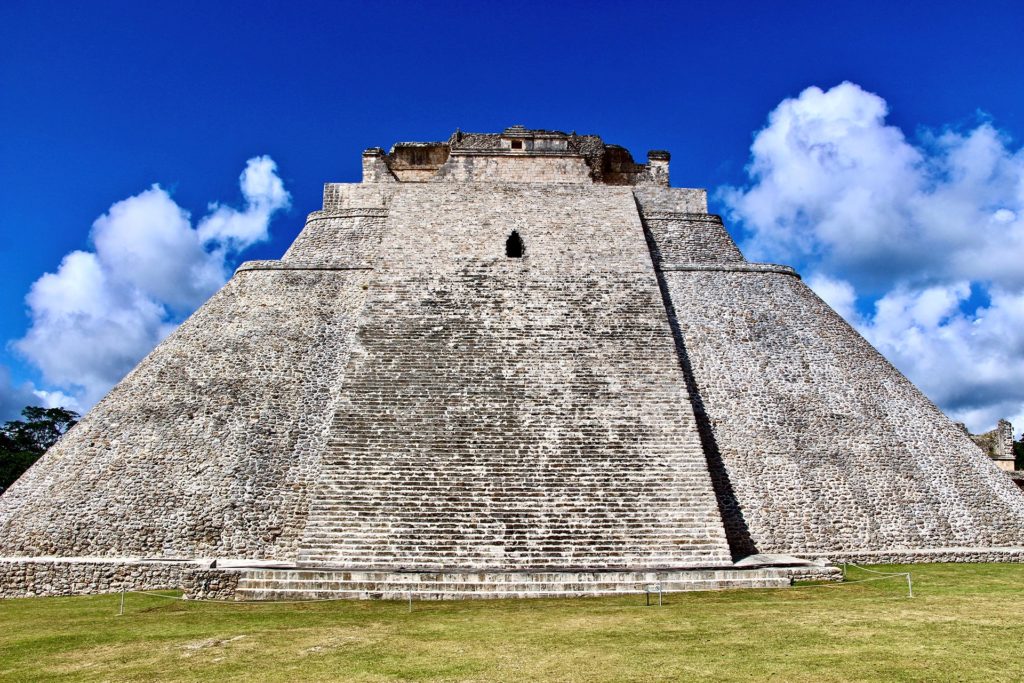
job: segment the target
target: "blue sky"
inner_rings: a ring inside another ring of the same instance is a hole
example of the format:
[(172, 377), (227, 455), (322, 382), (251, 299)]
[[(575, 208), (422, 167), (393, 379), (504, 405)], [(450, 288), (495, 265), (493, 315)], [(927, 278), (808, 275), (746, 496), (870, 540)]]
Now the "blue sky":
[[(402, 140), (445, 139), (454, 128), (490, 132), (512, 124), (596, 133), (642, 157), (648, 148), (672, 151), (672, 185), (707, 187), (736, 237), (760, 255), (793, 263), (815, 279), (817, 290), (863, 329), (905, 371), (944, 407), (979, 425), (1024, 397), (991, 382), (957, 394), (916, 376), (941, 366), (916, 367), (915, 356), (945, 353), (942, 348), (895, 348), (908, 332), (883, 323), (877, 304), (905, 296), (903, 311), (946, 296), (911, 332), (944, 334), (958, 315), (968, 327), (993, 296), (1016, 295), (1016, 285), (930, 264), (886, 260), (790, 221), (780, 200), (762, 201), (768, 182), (748, 174), (753, 138), (784, 101), (803, 103), (817, 116), (832, 103), (857, 109), (877, 95), (886, 111), (867, 125), (884, 139), (886, 130), (901, 130), (909, 147), (923, 156), (900, 169), (939, 166), (985, 125), (996, 131), (1001, 152), (1014, 165), (1024, 128), (1024, 11), (1019, 3), (730, 3), (399, 3), (54, 3), (7, 0), (0, 8), (0, 247), (6, 274), (0, 285), (0, 365), (9, 369), (8, 393), (31, 385), (75, 395), (73, 384), (55, 382), (11, 342), (25, 336), (30, 326), (25, 296), (44, 273), (55, 273), (66, 253), (96, 249), (89, 236), (94, 222), (116, 203), (139, 195), (156, 183), (198, 223), (214, 201), (246, 213), (254, 204), (239, 188), (239, 175), (249, 159), (269, 155), (291, 201), (268, 207), (269, 240), (249, 240), (225, 261), (279, 257), (301, 228), (305, 214), (318, 208), (323, 181), (358, 181), (361, 149)], [(810, 236), (814, 248), (773, 248), (779, 229)], [(835, 197), (823, 190), (812, 197), (786, 197), (803, 215)], [(185, 305), (166, 308), (168, 327), (189, 311)], [(764, 151), (773, 168), (792, 150)], [(868, 255), (858, 261), (827, 256), (859, 250)], [(944, 245), (907, 241), (908, 253)], [(983, 392), (1003, 392), (980, 413)], [(832, 98), (799, 97), (811, 85)], [(1009, 201), (993, 190), (992, 214)], [(962, 135), (961, 143), (936, 140), (950, 130)], [(916, 182), (934, 185), (946, 167)], [(919, 229), (936, 229), (923, 211)], [(889, 215), (906, 213), (890, 197)], [(879, 175), (871, 168), (848, 183)], [(858, 90), (832, 91), (846, 81)]]

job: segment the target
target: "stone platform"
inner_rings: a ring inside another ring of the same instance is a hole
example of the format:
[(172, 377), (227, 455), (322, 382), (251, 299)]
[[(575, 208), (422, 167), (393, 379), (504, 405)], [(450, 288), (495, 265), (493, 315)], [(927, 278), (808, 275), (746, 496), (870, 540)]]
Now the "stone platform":
[(425, 600), (592, 597), (642, 593), (659, 585), (662, 592), (700, 591), (742, 588), (786, 588), (796, 579), (823, 580), (841, 580), (841, 569), (834, 567), (769, 567), (748, 569), (698, 569), (655, 571), (628, 571), (446, 572), (407, 572), (295, 569), (255, 569), (242, 571), (235, 593), (236, 600), (405, 599)]
[(425, 572), (379, 569), (313, 568), (249, 560), (220, 560), (214, 565), (210, 560), (182, 559), (173, 561), (138, 558), (65, 557), (0, 558), (0, 598), (115, 593), (122, 591), (182, 590), (187, 599), (234, 600), (409, 599), (423, 600), (501, 598), (558, 598), (636, 594), (658, 585), (664, 593), (742, 588), (785, 588), (797, 580), (840, 581), (843, 572), (837, 567), (805, 562), (799, 566), (770, 566), (762, 565), (654, 570), (625, 570), (545, 569), (514, 571), (490, 571), (449, 569)]

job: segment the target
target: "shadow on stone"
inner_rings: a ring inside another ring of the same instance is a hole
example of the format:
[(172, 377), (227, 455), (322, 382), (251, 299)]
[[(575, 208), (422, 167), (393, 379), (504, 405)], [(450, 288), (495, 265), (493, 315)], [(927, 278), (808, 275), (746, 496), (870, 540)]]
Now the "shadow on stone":
[(687, 352), (667, 283), (661, 268), (662, 260), (660, 251), (645, 221), (643, 221), (644, 235), (649, 248), (659, 288), (670, 326), (678, 359), (690, 398), (707, 464), (733, 561), (758, 553), (757, 549), (751, 537), (718, 447), (710, 421), (705, 409), (694, 373)]

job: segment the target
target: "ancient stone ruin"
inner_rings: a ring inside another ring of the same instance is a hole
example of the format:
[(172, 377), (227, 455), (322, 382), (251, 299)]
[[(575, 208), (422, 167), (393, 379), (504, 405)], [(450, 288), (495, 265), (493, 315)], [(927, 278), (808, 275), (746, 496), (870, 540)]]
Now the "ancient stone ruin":
[(0, 596), (184, 586), (190, 595), (230, 597), (575, 595), (633, 590), (655, 581), (666, 589), (786, 585), (795, 577), (834, 577), (823, 561), (979, 561), (1024, 559), (1024, 495), (967, 436), (785, 266), (747, 262), (699, 190), (669, 187), (669, 153), (652, 151), (644, 164), (599, 137), (511, 127), (500, 134), (455, 133), (447, 142), (398, 144), (363, 152), (363, 183), (325, 185), (323, 203), (281, 260), (244, 263), (229, 282), (146, 358), (0, 500)]
[[(1002, 470), (1012, 473), (1015, 469), (1014, 434), (1012, 423), (1004, 419), (1000, 419), (995, 429), (977, 435), (968, 433), (972, 441), (988, 455), (997, 465)], [(966, 426), (961, 423), (956, 424), (966, 431)]]

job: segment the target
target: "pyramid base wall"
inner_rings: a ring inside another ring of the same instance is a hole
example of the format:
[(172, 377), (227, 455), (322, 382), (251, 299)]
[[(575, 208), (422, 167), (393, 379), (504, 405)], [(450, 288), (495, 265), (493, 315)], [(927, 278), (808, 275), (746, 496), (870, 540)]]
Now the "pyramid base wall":
[(882, 564), (956, 563), (1024, 563), (1024, 547), (980, 547), (978, 548), (934, 548), (844, 551), (833, 553), (803, 553), (799, 556), (810, 559), (827, 558), (831, 563)]
[(733, 568), (729, 567), (651, 570), (593, 570), (585, 569), (471, 572), (452, 570), (425, 572), (366, 569), (356, 570), (242, 567), (208, 568), (204, 563), (153, 561), (125, 558), (0, 558), (0, 599), (126, 593), (163, 590), (182, 590), (185, 599), (250, 601), (359, 599), (430, 600), (591, 597), (651, 593), (653, 601), (659, 588), (664, 593), (714, 590), (788, 587), (795, 581), (839, 581), (843, 577), (840, 568), (829, 566)]
[(785, 587), (795, 581), (842, 581), (841, 564), (1024, 563), (1024, 547), (986, 548), (936, 548), (801, 554), (805, 559), (827, 559), (828, 566), (771, 567), (748, 570), (721, 568), (647, 571), (578, 569), (558, 571), (484, 572), (445, 571), (431, 572), (400, 572), (384, 570), (336, 570), (301, 568), (210, 568), (199, 562), (174, 562), (108, 558), (0, 558), (0, 599), (105, 594), (136, 591), (181, 590), (187, 600), (235, 600), (408, 599), (410, 592), (416, 600), (543, 597), (577, 597), (636, 594), (660, 584), (664, 592)]
[(44, 597), (118, 593), (122, 591), (183, 590), (186, 595), (214, 599), (225, 599), (234, 595), (240, 574), (236, 569), (211, 569), (197, 562), (148, 561), (128, 558), (0, 558), (0, 598)]

